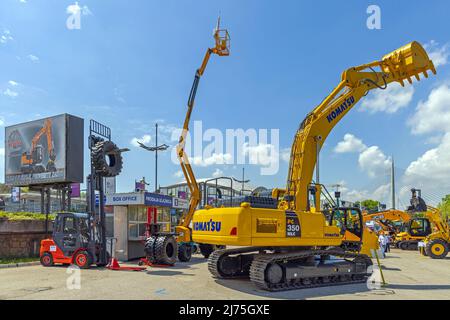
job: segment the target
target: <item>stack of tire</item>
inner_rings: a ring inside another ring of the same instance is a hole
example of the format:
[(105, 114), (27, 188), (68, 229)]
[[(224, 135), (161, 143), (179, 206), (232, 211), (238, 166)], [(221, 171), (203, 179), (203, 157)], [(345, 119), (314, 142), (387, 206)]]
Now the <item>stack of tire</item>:
[(91, 158), (92, 164), (98, 174), (104, 177), (114, 177), (120, 174), (123, 166), (123, 160), (121, 152), (119, 148), (111, 141), (107, 140), (97, 142), (92, 148), (91, 154)]
[(148, 261), (153, 264), (170, 265), (174, 265), (177, 259), (178, 249), (178, 245), (174, 236), (172, 235), (153, 235), (146, 240), (145, 246), (144, 250)]
[[(166, 235), (154, 235), (148, 238), (146, 241), (144, 250), (148, 261), (153, 264), (168, 265), (172, 265), (176, 263), (177, 259), (182, 262), (190, 262), (193, 250), (193, 245), (189, 243), (182, 243), (178, 244), (175, 237), (172, 235), (168, 234)], [(207, 259), (214, 250), (226, 248), (224, 246), (219, 246), (207, 244), (199, 244), (200, 252)]]

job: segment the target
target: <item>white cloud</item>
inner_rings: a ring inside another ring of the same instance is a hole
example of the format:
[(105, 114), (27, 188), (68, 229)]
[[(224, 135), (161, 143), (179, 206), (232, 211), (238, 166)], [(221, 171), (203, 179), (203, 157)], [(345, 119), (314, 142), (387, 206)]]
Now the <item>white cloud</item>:
[(18, 82), (11, 80), (8, 81), (9, 85), (13, 86), (17, 86), (18, 84)]
[(448, 84), (444, 84), (432, 90), (426, 101), (419, 101), (415, 114), (408, 120), (408, 124), (411, 128), (412, 134), (422, 134), (436, 132), (446, 132), (450, 131), (450, 88)]
[(8, 96), (12, 98), (14, 98), (18, 96), (18, 93), (8, 88), (7, 89), (3, 91), (3, 95)]
[(381, 150), (378, 146), (372, 146), (368, 147), (364, 144), (362, 140), (358, 138), (351, 134), (348, 133), (344, 135), (344, 139), (338, 143), (334, 149), (335, 153), (348, 153), (355, 152), (359, 153), (358, 162), (359, 166), (363, 171), (367, 173), (369, 177), (374, 177), (378, 174), (385, 174), (386, 170), (390, 169), (391, 163), (391, 159), (386, 156)]
[(0, 43), (6, 44), (8, 42), (13, 40), (15, 39), (11, 36), (11, 32), (7, 29), (4, 29), (0, 34)]
[(70, 5), (66, 8), (66, 12), (67, 14), (76, 15), (80, 13), (84, 15), (92, 15), (92, 13), (88, 7), (88, 6), (85, 5), (81, 7), (80, 6), (77, 1), (75, 4)]
[(139, 143), (138, 142), (145, 144), (149, 143), (151, 140), (151, 136), (146, 134), (147, 135), (144, 135), (140, 138), (134, 137), (131, 141), (130, 143), (134, 146), (137, 147), (139, 147)]
[(4, 156), (5, 154), (5, 149), (4, 148), (0, 148), (0, 156)]
[(290, 161), (291, 153), (291, 148), (285, 148), (281, 150), (281, 155), (280, 155), (282, 160), (286, 162), (289, 162)]
[(414, 94), (414, 87), (411, 85), (406, 85), (403, 87), (397, 83), (392, 83), (384, 90), (377, 89), (379, 90), (374, 91), (362, 101), (361, 107), (360, 111), (366, 110), (372, 113), (381, 112), (385, 112), (391, 114), (396, 112), (402, 108), (408, 106), (412, 99)]
[(361, 152), (368, 148), (367, 147), (362, 141), (362, 140), (358, 138), (351, 134), (348, 133), (344, 135), (344, 139), (338, 143), (334, 149), (335, 153), (346, 153)]
[(29, 59), (33, 62), (37, 63), (40, 60), (39, 57), (36, 56), (32, 54), (30, 54), (26, 57)]
[(429, 57), (433, 62), (436, 68), (440, 66), (446, 65), (448, 63), (448, 59), (450, 54), (449, 49), (449, 45), (447, 44), (440, 46), (438, 42), (431, 40), (430, 42), (424, 45), (424, 49), (428, 52)]
[(380, 150), (378, 146), (371, 146), (366, 149), (360, 153), (358, 161), (360, 167), (364, 171), (371, 177), (375, 177), (379, 174), (385, 174), (388, 169), (390, 168), (391, 164), (391, 160)]
[(410, 164), (404, 173), (406, 178), (415, 176), (424, 177), (438, 181), (444, 181), (446, 182), (450, 180), (450, 132), (445, 134), (440, 145), (427, 151), (421, 156)]
[(183, 177), (183, 173), (180, 169), (179, 171), (176, 171), (173, 175), (174, 177), (179, 178)]
[(214, 178), (218, 178), (223, 176), (224, 172), (221, 170), (217, 168), (216, 168), (214, 172), (212, 173), (212, 177)]
[(215, 153), (210, 156), (211, 157), (206, 157), (204, 158), (200, 156), (188, 158), (193, 165), (204, 167), (217, 164), (224, 164), (229, 163), (232, 159), (232, 155), (228, 153), (224, 154), (225, 153)]
[(259, 165), (265, 166), (269, 165), (275, 161), (279, 161), (279, 153), (277, 153), (274, 146), (270, 144), (261, 143), (255, 146), (249, 146), (249, 143), (244, 143), (242, 150), (244, 156), (249, 156), (249, 163)]

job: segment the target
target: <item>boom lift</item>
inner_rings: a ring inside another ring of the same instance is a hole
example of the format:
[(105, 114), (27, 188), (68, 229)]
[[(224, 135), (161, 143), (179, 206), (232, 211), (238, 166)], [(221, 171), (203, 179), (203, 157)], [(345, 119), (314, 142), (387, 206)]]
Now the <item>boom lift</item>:
[[(201, 65), (196, 71), (193, 83), (190, 92), (187, 104), (187, 111), (183, 125), (183, 129), (177, 147), (177, 154), (180, 165), (190, 191), (190, 197), (189, 208), (175, 228), (176, 238), (178, 245), (178, 259), (181, 261), (190, 261), (192, 250), (192, 238), (190, 225), (194, 213), (201, 199), (199, 187), (187, 155), (185, 151), (185, 146), (187, 135), (189, 131), (189, 124), (200, 79), (204, 73), (210, 58), (213, 53), (219, 56), (228, 56), (230, 52), (230, 37), (227, 29), (220, 29), (220, 16), (214, 31), (215, 46), (212, 48), (208, 48)], [(171, 264), (175, 261), (169, 257), (163, 248), (169, 245), (173, 247), (175, 252), (177, 251), (171, 234), (156, 234), (148, 239), (145, 250), (149, 261), (158, 263)], [(211, 248), (207, 245), (203, 244), (199, 246), (204, 256), (209, 255)]]
[[(52, 134), (52, 120), (47, 118), (44, 122), (44, 126), (36, 133), (31, 142), (31, 147), (29, 153), (23, 151), (21, 158), (21, 171), (24, 173), (33, 173), (52, 172), (56, 171), (55, 162), (56, 157), (54, 149), (53, 139)], [(45, 133), (47, 141), (48, 158), (49, 158), (46, 166), (42, 165), (43, 157), (43, 146), (38, 144), (39, 141)]]
[[(359, 252), (363, 239), (363, 218), (359, 208), (332, 208), (326, 215), (320, 206), (320, 196), (323, 187), (320, 183), (319, 176), (318, 156), (321, 147), (334, 126), (355, 106), (358, 101), (374, 89), (385, 89), (391, 82), (399, 82), (403, 87), (405, 79), (411, 84), (413, 76), (418, 80), (421, 72), (427, 78), (429, 69), (436, 74), (434, 66), (423, 47), (418, 42), (413, 42), (385, 56), (381, 60), (348, 69), (343, 72), (340, 83), (302, 122), (295, 136), (292, 148), (286, 190), (273, 190), (274, 195), (281, 197), (280, 202), (273, 198), (247, 197), (239, 207), (223, 208), (207, 208), (196, 211), (193, 217), (193, 232), (192, 237), (195, 242), (238, 246), (238, 248), (215, 251), (209, 258), (208, 268), (214, 277), (226, 279), (240, 277), (247, 277), (260, 288), (273, 291), (302, 288), (332, 284), (341, 284), (365, 281), (368, 275), (367, 267), (372, 264), (370, 257)], [(314, 167), (316, 167), (316, 180), (312, 182)], [(329, 260), (330, 256), (337, 256), (341, 260)]]

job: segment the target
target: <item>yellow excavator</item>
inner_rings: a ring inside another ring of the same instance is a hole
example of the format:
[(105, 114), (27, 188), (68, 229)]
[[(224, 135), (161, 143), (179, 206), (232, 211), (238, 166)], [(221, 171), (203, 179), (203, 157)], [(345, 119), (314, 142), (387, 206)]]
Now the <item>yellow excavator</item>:
[[(412, 76), (418, 80), (421, 73), (428, 78), (428, 71), (436, 72), (433, 63), (424, 49), (418, 42), (412, 42), (383, 57), (381, 60), (348, 69), (342, 73), (341, 82), (301, 123), (292, 145), (286, 189), (274, 189), (271, 197), (266, 198), (251, 196), (246, 196), (238, 207), (214, 208), (205, 208), (194, 212), (192, 238), (194, 242), (236, 246), (238, 247), (214, 251), (209, 258), (208, 267), (213, 276), (221, 279), (248, 278), (259, 288), (273, 291), (362, 282), (369, 276), (368, 268), (373, 263), (368, 256), (360, 252), (363, 241), (363, 217), (359, 208), (334, 207), (328, 210), (321, 209), (321, 195), (324, 188), (319, 179), (319, 152), (328, 135), (337, 123), (355, 106), (358, 101), (374, 89), (386, 89), (390, 83), (396, 82), (404, 86), (406, 80), (412, 84)], [(313, 182), (314, 167), (317, 176)]]
[(384, 232), (388, 232), (393, 237), (395, 246), (403, 250), (417, 250), (419, 242), (424, 240), (426, 236), (431, 233), (431, 223), (429, 219), (425, 217), (420, 217), (416, 216), (417, 211), (410, 211), (412, 210), (405, 211), (393, 209), (390, 210), (382, 211), (369, 214), (363, 214), (363, 220), (365, 223), (372, 222), (377, 223), (382, 228)]
[(426, 217), (431, 221), (434, 227), (434, 231), (425, 238), (423, 242), (424, 244), (423, 250), (421, 250), (422, 254), (430, 257), (433, 259), (444, 259), (447, 255), (450, 250), (450, 226), (448, 221), (443, 217), (441, 211), (438, 209), (430, 206), (426, 206), (428, 210), (425, 213)]
[[(55, 164), (56, 155), (55, 153), (53, 140), (52, 133), (52, 119), (46, 119), (42, 128), (36, 133), (32, 139), (31, 144), (31, 148), (29, 153), (23, 151), (21, 158), (21, 173), (33, 173), (54, 172), (57, 170)], [(46, 137), (47, 143), (48, 161), (46, 167), (42, 163), (44, 157), (43, 153), (44, 147), (38, 143), (43, 135), (47, 136)]]

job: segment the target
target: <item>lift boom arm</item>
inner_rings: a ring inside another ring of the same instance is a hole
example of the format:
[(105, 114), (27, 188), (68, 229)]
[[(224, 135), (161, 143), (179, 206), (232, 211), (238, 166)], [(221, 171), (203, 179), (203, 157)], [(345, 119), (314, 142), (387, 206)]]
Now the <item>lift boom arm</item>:
[[(308, 187), (312, 180), (313, 172), (317, 162), (317, 155), (328, 135), (334, 127), (356, 104), (362, 98), (374, 89), (385, 89), (389, 83), (397, 82), (404, 86), (405, 79), (411, 84), (413, 75), (418, 81), (420, 72), (427, 78), (429, 69), (436, 74), (434, 66), (423, 47), (417, 42), (412, 42), (383, 57), (381, 61), (377, 61), (348, 69), (342, 73), (341, 81), (335, 89), (310, 113), (306, 117), (301, 124), (296, 134), (292, 145), (287, 183), (287, 189), (282, 191), (288, 196), (288, 208), (298, 210), (308, 210)], [(320, 189), (319, 181), (316, 181), (316, 194), (315, 207), (320, 208)], [(374, 70), (379, 67), (379, 71)]]
[(197, 90), (200, 79), (204, 72), (211, 56), (211, 54), (216, 54), (220, 56), (229, 56), (229, 43), (230, 39), (227, 30), (220, 29), (220, 17), (219, 19), (214, 34), (215, 44), (215, 48), (208, 48), (201, 65), (196, 71), (193, 83), (188, 100), (187, 106), (188, 106), (183, 126), (183, 129), (177, 147), (177, 154), (180, 164), (183, 173), (190, 191), (190, 199), (188, 211), (183, 217), (179, 224), (176, 228), (178, 232), (183, 234), (184, 241), (190, 241), (191, 235), (189, 231), (189, 225), (201, 198), (199, 187), (187, 155), (185, 151), (185, 146), (188, 130), (189, 132), (189, 124), (194, 105)]

